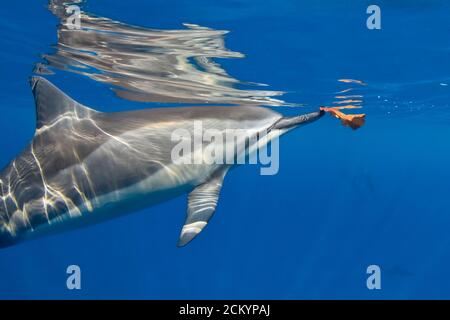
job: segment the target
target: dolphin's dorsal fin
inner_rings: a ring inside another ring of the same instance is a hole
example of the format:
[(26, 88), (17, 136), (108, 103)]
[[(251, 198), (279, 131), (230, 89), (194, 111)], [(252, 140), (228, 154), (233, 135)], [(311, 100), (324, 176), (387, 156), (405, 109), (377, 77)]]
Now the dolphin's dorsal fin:
[(178, 246), (184, 246), (196, 237), (204, 228), (214, 213), (217, 205), (224, 177), (225, 177), (228, 168), (218, 171), (206, 182), (196, 187), (188, 196), (188, 202), (187, 217), (179, 238)]
[(32, 77), (30, 81), (36, 105), (37, 129), (38, 129), (45, 125), (49, 125), (59, 118), (62, 114), (73, 113), (73, 116), (80, 118), (87, 116), (95, 111), (82, 105), (71, 98), (43, 77)]

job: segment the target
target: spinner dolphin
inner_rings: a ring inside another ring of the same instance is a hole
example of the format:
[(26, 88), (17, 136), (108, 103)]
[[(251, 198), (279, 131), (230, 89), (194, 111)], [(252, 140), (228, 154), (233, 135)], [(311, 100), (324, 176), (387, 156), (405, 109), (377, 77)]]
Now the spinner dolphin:
[[(77, 103), (45, 79), (40, 77), (32, 77), (31, 84), (36, 106), (37, 121), (35, 134), (29, 145), (0, 172), (0, 247), (4, 247), (45, 234), (95, 223), (144, 208), (184, 193), (188, 193), (187, 217), (179, 239), (179, 246), (187, 244), (204, 228), (215, 211), (224, 177), (232, 164), (174, 164), (171, 154), (176, 143), (170, 139), (174, 130), (182, 128), (191, 133), (194, 121), (201, 121), (205, 129), (212, 128), (221, 132), (230, 129), (239, 129), (268, 132), (267, 136), (272, 139), (300, 125), (312, 122), (324, 114), (323, 110), (293, 117), (284, 117), (271, 109), (254, 106), (224, 107), (186, 107), (147, 109), (134, 111), (106, 113), (97, 111)], [(235, 153), (247, 152), (256, 146), (248, 145)]]

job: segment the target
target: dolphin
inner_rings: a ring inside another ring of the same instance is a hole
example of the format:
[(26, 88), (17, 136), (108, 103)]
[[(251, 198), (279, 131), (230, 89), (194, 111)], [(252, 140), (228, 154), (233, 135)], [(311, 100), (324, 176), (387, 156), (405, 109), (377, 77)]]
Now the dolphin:
[[(76, 102), (43, 77), (32, 77), (30, 81), (36, 107), (36, 130), (32, 140), (15, 159), (10, 162), (0, 173), (0, 247), (5, 247), (43, 235), (92, 224), (135, 211), (183, 194), (188, 193), (186, 220), (180, 235), (178, 245), (183, 247), (199, 234), (215, 212), (223, 180), (228, 170), (235, 165), (225, 163), (175, 164), (172, 158), (172, 152), (176, 143), (172, 138), (172, 133), (179, 128), (192, 132), (194, 121), (201, 121), (205, 129), (212, 128), (221, 132), (230, 129), (242, 129), (265, 133), (269, 141), (292, 129), (319, 119), (324, 114), (324, 110), (291, 117), (284, 117), (279, 113), (267, 108), (257, 106), (213, 107), (186, 107), (158, 108), (121, 112), (100, 112)], [(236, 150), (236, 155), (260, 147), (254, 143)]]

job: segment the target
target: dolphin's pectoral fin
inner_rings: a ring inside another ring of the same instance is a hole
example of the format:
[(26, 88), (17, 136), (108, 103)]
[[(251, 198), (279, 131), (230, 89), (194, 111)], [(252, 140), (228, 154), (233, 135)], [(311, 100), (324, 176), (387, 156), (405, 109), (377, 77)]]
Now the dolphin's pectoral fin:
[(227, 169), (219, 171), (208, 181), (196, 187), (188, 196), (188, 202), (187, 217), (179, 238), (178, 246), (184, 246), (197, 236), (207, 224), (214, 213), (217, 205), (222, 184), (227, 171)]

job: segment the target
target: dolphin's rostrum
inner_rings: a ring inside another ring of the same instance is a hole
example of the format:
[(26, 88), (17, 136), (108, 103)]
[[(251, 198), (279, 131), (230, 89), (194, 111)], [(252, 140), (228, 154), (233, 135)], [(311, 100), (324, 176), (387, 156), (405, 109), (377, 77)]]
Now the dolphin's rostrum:
[(182, 229), (179, 241), (180, 246), (187, 244), (204, 228), (215, 210), (224, 178), (231, 164), (174, 164), (171, 158), (171, 152), (176, 142), (172, 141), (171, 135), (174, 130), (181, 128), (191, 131), (194, 121), (202, 121), (204, 129), (213, 128), (220, 131), (231, 129), (255, 130), (259, 132), (268, 131), (272, 138), (300, 125), (318, 119), (324, 112), (320, 111), (294, 117), (285, 117), (270, 109), (253, 106), (225, 107), (187, 107), (148, 109), (124, 112), (103, 113), (84, 106), (70, 98), (44, 78), (32, 77), (31, 84), (36, 104), (37, 122), (35, 135), (30, 143), (0, 174), (0, 248), (44, 234), (101, 221), (149, 206), (184, 193), (189, 193), (186, 223)]

